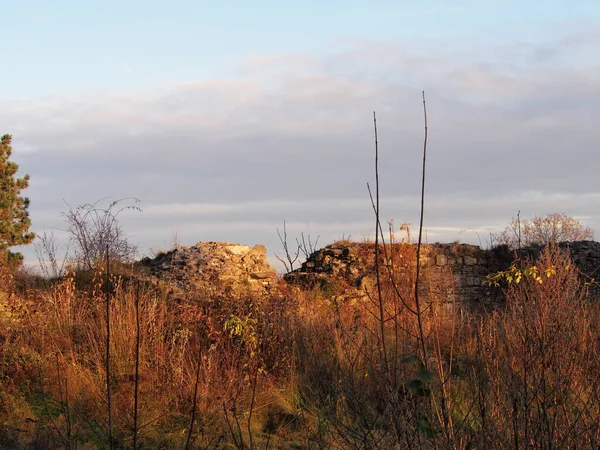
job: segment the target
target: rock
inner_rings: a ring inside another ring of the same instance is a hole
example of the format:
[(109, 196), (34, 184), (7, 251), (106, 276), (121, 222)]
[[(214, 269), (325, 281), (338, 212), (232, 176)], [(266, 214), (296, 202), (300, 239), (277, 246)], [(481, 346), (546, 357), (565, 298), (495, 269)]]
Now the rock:
[(476, 265), (478, 262), (477, 258), (476, 258), (469, 256), (464, 256), (463, 259), (465, 265), (470, 266)]
[(250, 274), (251, 278), (259, 280), (269, 280), (273, 278), (275, 270), (273, 269), (272, 271), (268, 271), (256, 272)]
[[(244, 245), (233, 244), (235, 245), (225, 245), (224, 248), (227, 251), (231, 254), (236, 255), (245, 255), (252, 249), (248, 246)], [(202, 245), (202, 243), (200, 243), (196, 246)]]
[(259, 245), (253, 247), (225, 242), (200, 242), (192, 247), (182, 247), (158, 256), (152, 260), (145, 260), (143, 265), (151, 279), (157, 282), (166, 282), (174, 295), (181, 296), (197, 293), (204, 295), (218, 295), (224, 292), (235, 297), (241, 297), (245, 295), (267, 292), (269, 285), (276, 279), (276, 272), (268, 263), (266, 259), (266, 247)]
[(252, 252), (258, 255), (266, 255), (267, 251), (266, 247), (262, 245), (257, 245), (251, 249), (251, 253)]

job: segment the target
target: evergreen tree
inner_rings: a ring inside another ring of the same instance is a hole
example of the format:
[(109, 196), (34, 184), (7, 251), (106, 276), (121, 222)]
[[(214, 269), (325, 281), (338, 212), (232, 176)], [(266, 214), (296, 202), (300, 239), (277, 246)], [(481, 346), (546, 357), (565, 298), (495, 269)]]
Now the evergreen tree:
[(20, 179), (15, 177), (19, 165), (9, 160), (12, 150), (11, 144), (12, 136), (7, 134), (0, 139), (0, 264), (8, 263), (9, 266), (15, 267), (22, 263), (23, 256), (19, 253), (13, 253), (9, 251), (9, 247), (19, 245), (30, 244), (36, 235), (29, 231), (30, 221), (28, 212), (29, 198), (19, 196), (22, 189), (28, 188), (29, 174)]

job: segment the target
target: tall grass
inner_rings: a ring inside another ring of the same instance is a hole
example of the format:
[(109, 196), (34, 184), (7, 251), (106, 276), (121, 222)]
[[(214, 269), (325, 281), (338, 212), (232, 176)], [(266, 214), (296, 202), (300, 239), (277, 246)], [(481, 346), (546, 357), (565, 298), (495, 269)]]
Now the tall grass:
[[(415, 310), (416, 247), (408, 243), (395, 243), (392, 236), (379, 252), (380, 264), (375, 264), (374, 244), (360, 244), (366, 273), (381, 270), (380, 299), (372, 276), (364, 278), (362, 296), (343, 297), (349, 287), (343, 279), (305, 291), (281, 283), (275, 294), (228, 298), (194, 293), (175, 302), (157, 288), (135, 282), (112, 276), (110, 385), (112, 393), (114, 447), (133, 448), (135, 427), (138, 448), (539, 448), (596, 448), (600, 439), (599, 307), (585, 298), (583, 287), (566, 255), (549, 247), (538, 261), (522, 261), (523, 270), (534, 265), (541, 281), (531, 275), (505, 286), (505, 304), (492, 313), (460, 314), (452, 296), (453, 274), (434, 275), (424, 266), (420, 285), (423, 333), (428, 356), (427, 369), (420, 359), (421, 340)], [(105, 274), (100, 269), (87, 278), (71, 273), (54, 285), (4, 297), (5, 310), (0, 317), (0, 448), (107, 448), (109, 436), (104, 359), (106, 305), (101, 287)], [(387, 369), (383, 363), (379, 306), (383, 306)], [(136, 350), (140, 363), (136, 372)]]

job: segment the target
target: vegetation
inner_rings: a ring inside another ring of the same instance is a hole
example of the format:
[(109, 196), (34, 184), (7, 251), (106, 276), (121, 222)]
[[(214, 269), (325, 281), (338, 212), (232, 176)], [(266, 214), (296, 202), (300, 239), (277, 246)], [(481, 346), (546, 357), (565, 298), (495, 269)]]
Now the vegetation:
[(25, 174), (24, 178), (15, 178), (19, 166), (10, 160), (12, 149), (11, 145), (12, 137), (5, 133), (0, 140), (0, 264), (7, 265), (14, 267), (20, 265), (22, 261), (22, 254), (10, 252), (9, 247), (31, 243), (35, 236), (33, 232), (29, 232), (30, 220), (28, 215), (29, 199), (20, 195), (21, 191), (28, 187), (29, 176)]
[[(598, 305), (586, 299), (576, 271), (565, 256), (553, 247), (547, 248), (533, 270), (524, 269), (519, 283), (498, 277), (505, 290), (506, 305), (490, 313), (458, 314), (458, 306), (447, 302), (442, 294), (453, 287), (452, 273), (435, 279), (435, 286), (423, 271), (423, 340), (414, 314), (415, 246), (407, 243), (380, 244), (380, 264), (375, 264), (374, 244), (362, 244), (364, 255), (380, 272), (385, 354), (382, 349), (377, 288), (366, 286), (366, 296), (350, 301), (319, 287), (304, 292), (282, 283), (269, 295), (255, 295), (237, 299), (193, 293), (186, 301), (170, 302), (167, 293), (142, 283), (133, 274), (109, 276), (111, 330), (109, 379), (112, 395), (112, 443), (109, 439), (106, 402), (105, 349), (107, 273), (97, 266), (91, 284), (71, 272), (47, 288), (17, 289), (0, 318), (0, 448), (134, 448), (164, 448), (507, 448), (536, 447), (595, 448), (600, 442), (600, 400), (596, 387), (600, 381), (600, 313)], [(520, 267), (531, 268), (534, 262), (523, 261)], [(424, 344), (427, 360), (420, 355)]]
[(507, 245), (513, 249), (530, 246), (541, 246), (549, 244), (557, 244), (563, 242), (569, 242), (587, 240), (594, 240), (594, 235), (593, 230), (585, 225), (580, 221), (567, 215), (559, 213), (551, 213), (544, 216), (535, 216), (531, 219), (527, 219), (513, 218), (504, 231), (495, 236), (495, 241), (501, 245)]
[[(124, 198), (116, 200), (101, 199), (95, 202), (81, 205), (74, 208), (69, 206), (69, 211), (62, 214), (70, 240), (70, 248), (73, 254), (70, 262), (77, 268), (91, 270), (102, 260), (109, 256), (112, 261), (121, 263), (133, 261), (136, 248), (130, 243), (119, 222), (119, 215), (126, 211), (141, 211), (136, 205), (140, 202), (138, 198)], [(107, 207), (102, 204), (108, 202)], [(43, 247), (46, 251), (48, 246)]]

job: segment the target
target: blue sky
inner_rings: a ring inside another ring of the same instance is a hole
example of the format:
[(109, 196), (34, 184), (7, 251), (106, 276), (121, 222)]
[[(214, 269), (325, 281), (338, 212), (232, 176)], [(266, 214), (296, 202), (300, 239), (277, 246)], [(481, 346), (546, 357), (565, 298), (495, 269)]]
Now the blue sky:
[(38, 1), (0, 2), (4, 17), (0, 53), (7, 64), (0, 77), (3, 87), (0, 99), (24, 98), (85, 90), (148, 88), (201, 78), (230, 76), (240, 60), (251, 56), (299, 52), (321, 53), (346, 48), (363, 41), (404, 40), (409, 45), (428, 40), (494, 42), (505, 40), (541, 41), (559, 27), (574, 29), (600, 20), (600, 4), (595, 1), (491, 1), (477, 0), (457, 2), (429, 1), (385, 1), (367, 2), (355, 0), (337, 1), (175, 1), (55, 1)]
[[(525, 217), (555, 211), (575, 215), (600, 233), (600, 190), (597, 185), (600, 106), (600, 3), (596, 1), (471, 1), (456, 2), (346, 1), (101, 2), (81, 1), (0, 1), (3, 15), (0, 55), (4, 63), (0, 75), (0, 132), (13, 134), (14, 157), (31, 179), (29, 195), (34, 230), (61, 233), (66, 200), (71, 206), (105, 197), (140, 197), (143, 212), (123, 219), (141, 253), (168, 246), (175, 232), (185, 246), (205, 239), (267, 245), (271, 259), (279, 249), (275, 229), (286, 220), (292, 234), (304, 232), (320, 235), (323, 244), (345, 235), (360, 239), (372, 229), (366, 182), (372, 182), (372, 110), (379, 112), (385, 219), (415, 223), (418, 211), (418, 174), (422, 133), (421, 89), (427, 91), (430, 120), (430, 160), (426, 225), (431, 240), (476, 242), (502, 227), (520, 209)], [(29, 262), (34, 260), (32, 248), (24, 250)]]

